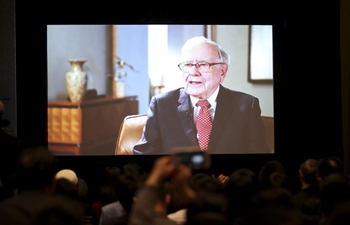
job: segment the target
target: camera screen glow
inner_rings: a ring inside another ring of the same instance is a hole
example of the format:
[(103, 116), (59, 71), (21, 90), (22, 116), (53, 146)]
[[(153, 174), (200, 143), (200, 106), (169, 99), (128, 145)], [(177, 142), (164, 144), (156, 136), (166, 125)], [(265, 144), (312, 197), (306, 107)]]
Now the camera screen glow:
[(204, 160), (204, 156), (202, 155), (194, 155), (192, 158), (192, 162), (196, 164), (202, 163)]

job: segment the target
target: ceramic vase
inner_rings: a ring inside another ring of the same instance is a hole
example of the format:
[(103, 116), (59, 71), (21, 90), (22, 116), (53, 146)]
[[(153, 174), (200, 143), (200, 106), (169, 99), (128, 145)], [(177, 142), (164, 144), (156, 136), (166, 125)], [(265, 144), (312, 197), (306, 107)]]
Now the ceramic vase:
[(117, 80), (116, 83), (116, 97), (125, 97), (125, 83)]
[(66, 73), (66, 86), (68, 94), (68, 96), (71, 102), (76, 103), (81, 102), (83, 99), (87, 89), (87, 82), (88, 78), (87, 74), (83, 69), (83, 64), (87, 61), (83, 59), (70, 59), (68, 60), (71, 65), (71, 67), (70, 71)]

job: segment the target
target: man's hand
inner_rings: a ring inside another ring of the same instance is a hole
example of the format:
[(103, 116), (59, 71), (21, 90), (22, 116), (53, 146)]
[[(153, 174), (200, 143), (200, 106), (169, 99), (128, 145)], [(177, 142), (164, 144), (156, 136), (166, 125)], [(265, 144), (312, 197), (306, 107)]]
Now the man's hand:
[(152, 170), (145, 184), (148, 186), (158, 186), (159, 182), (166, 179), (171, 177), (174, 172), (176, 168), (176, 165), (171, 156), (163, 156), (163, 157), (157, 158), (154, 163), (153, 166)]
[(185, 202), (189, 201), (195, 197), (195, 193), (191, 187), (189, 185), (189, 181), (192, 175), (192, 170), (188, 167), (182, 164), (178, 164), (176, 167), (175, 171), (172, 176), (172, 182), (174, 190), (176, 190), (176, 193), (179, 197), (181, 199)]
[[(225, 185), (229, 178), (229, 177), (223, 174), (220, 174), (217, 178), (221, 183)], [(214, 175), (211, 176), (216, 177)]]

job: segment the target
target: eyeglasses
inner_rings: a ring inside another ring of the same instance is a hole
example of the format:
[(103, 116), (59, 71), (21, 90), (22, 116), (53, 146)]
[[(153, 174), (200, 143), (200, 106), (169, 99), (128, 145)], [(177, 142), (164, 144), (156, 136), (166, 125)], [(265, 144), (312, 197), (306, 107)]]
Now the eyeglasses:
[(185, 62), (181, 62), (183, 63), (178, 64), (179, 69), (184, 72), (187, 72), (190, 68), (194, 66), (201, 72), (205, 72), (209, 71), (210, 67), (214, 65), (221, 64), (225, 63), (223, 62), (211, 63), (205, 62), (191, 63)]

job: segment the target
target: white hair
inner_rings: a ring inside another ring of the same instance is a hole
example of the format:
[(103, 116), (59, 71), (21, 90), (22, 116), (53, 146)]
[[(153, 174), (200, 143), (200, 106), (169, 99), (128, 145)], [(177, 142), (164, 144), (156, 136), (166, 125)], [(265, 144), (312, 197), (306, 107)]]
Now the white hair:
[(219, 59), (222, 62), (226, 62), (228, 65), (230, 62), (230, 55), (219, 45), (215, 42), (203, 36), (196, 36), (187, 40), (181, 49), (181, 52), (185, 52), (187, 51), (194, 46), (201, 43), (205, 43), (213, 46), (217, 48)]

